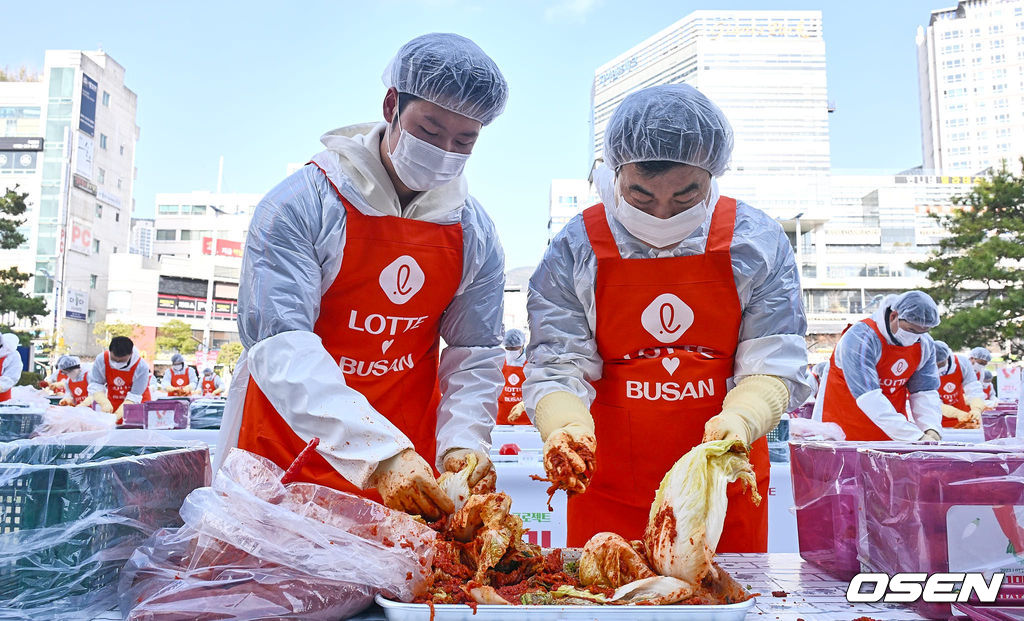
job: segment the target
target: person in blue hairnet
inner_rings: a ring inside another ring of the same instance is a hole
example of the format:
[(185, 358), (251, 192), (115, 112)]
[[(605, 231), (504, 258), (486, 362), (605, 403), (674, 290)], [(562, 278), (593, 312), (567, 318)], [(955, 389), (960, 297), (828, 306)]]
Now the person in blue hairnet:
[[(434, 519), (453, 510), (453, 504), (436, 483), (436, 470), (458, 471), (473, 464), (470, 485), (494, 478), (488, 454), (501, 383), (504, 256), (490, 217), (469, 193), (464, 168), (487, 127), (505, 108), (509, 87), (495, 62), (473, 41), (455, 34), (431, 33), (403, 44), (383, 72), (384, 89), (379, 121), (343, 127), (322, 135), (324, 150), (262, 198), (253, 215), (245, 247), (239, 294), (239, 332), (245, 350), (234, 373), (218, 446), (218, 457), (236, 445), (286, 468), (314, 437), (321, 441), (296, 478), (367, 496), (400, 510)], [(340, 106), (345, 103), (347, 85), (336, 92)]]

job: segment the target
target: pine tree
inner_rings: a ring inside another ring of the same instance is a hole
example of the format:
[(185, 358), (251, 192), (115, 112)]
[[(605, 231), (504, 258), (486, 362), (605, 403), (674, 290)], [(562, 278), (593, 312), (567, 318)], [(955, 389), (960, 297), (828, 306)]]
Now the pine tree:
[(950, 235), (941, 241), (938, 249), (929, 260), (910, 263), (911, 267), (925, 272), (932, 285), (928, 291), (944, 310), (941, 323), (932, 333), (934, 337), (945, 341), (955, 350), (997, 342), (1009, 346), (1011, 357), (1018, 359), (1024, 356), (1024, 177), (1010, 171), (1004, 162), (1000, 168), (975, 185), (970, 194), (953, 198), (956, 207), (950, 215), (935, 216)]
[[(32, 275), (19, 271), (16, 267), (0, 270), (0, 314), (5, 315), (12, 312), (19, 319), (28, 319), (33, 326), (38, 322), (38, 318), (47, 314), (47, 306), (45, 300), (25, 293), (25, 287)], [(27, 210), (26, 200), (29, 194), (17, 192), (19, 186), (15, 185), (13, 189), (8, 189), (0, 198), (0, 249), (8, 250), (16, 248), (27, 239), (16, 229), (25, 221), (17, 218)]]

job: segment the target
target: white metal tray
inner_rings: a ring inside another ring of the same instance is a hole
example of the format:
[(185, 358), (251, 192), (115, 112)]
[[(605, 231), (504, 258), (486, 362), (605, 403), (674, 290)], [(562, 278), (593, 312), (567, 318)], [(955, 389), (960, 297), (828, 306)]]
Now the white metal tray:
[[(722, 605), (606, 606), (580, 606), (528, 605), (511, 606), (497, 605), (477, 605), (476, 617), (472, 608), (466, 605), (439, 604), (434, 606), (434, 621), (557, 621), (561, 620), (630, 621), (676, 621), (682, 619), (698, 619), (708, 621), (739, 621), (743, 619), (756, 600), (753, 598), (741, 603)], [(383, 608), (387, 621), (429, 621), (431, 617), (430, 607), (426, 604), (410, 604), (388, 600), (378, 594), (375, 602)]]

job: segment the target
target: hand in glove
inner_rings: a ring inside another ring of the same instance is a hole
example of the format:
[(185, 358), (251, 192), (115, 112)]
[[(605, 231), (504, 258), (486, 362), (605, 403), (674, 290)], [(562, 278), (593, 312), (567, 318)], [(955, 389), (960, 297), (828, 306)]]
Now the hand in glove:
[(762, 375), (753, 375), (742, 378), (726, 396), (722, 405), (722, 412), (706, 421), (703, 442), (727, 439), (739, 441), (748, 446), (771, 431), (777, 424), (789, 401), (789, 391), (784, 382), (774, 376)]
[(941, 441), (941, 436), (935, 429), (930, 429), (926, 431), (918, 441)]
[(371, 482), (381, 496), (386, 506), (414, 515), (420, 515), (433, 522), (454, 511), (454, 504), (437, 484), (432, 470), (425, 460), (412, 449), (407, 449), (380, 463), (374, 473)]
[(971, 416), (980, 420), (982, 413), (992, 408), (988, 407), (984, 400), (976, 398), (970, 401), (969, 405)]
[(564, 489), (571, 493), (581, 493), (586, 490), (596, 466), (596, 441), (594, 421), (586, 406), (575, 394), (565, 391), (558, 391), (544, 396), (537, 404), (534, 421), (544, 440), (543, 459), (547, 480), (552, 483), (552, 489)]
[(507, 418), (508, 422), (515, 424), (519, 423), (520, 419), (527, 417), (525, 403), (521, 401), (511, 409)]
[(469, 477), (468, 483), (474, 494), (495, 492), (496, 474), (489, 458), (484, 452), (467, 449), (451, 449), (445, 453), (442, 462), (444, 470), (450, 472), (458, 472), (466, 467), (469, 455), (476, 455), (477, 465)]
[(92, 401), (98, 404), (103, 412), (108, 413), (112, 413), (114, 408), (104, 392), (96, 392), (91, 397)]
[(59, 405), (62, 406), (72, 406), (74, 405), (72, 396), (65, 396), (59, 401)]
[(970, 420), (973, 416), (972, 412), (963, 410), (947, 404), (943, 403), (941, 407), (941, 412), (943, 417), (963, 421)]

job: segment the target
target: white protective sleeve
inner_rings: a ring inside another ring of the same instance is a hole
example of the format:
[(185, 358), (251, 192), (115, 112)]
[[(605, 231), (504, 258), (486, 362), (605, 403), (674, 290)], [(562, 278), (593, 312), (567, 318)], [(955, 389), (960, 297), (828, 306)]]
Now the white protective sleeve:
[(863, 394), (855, 400), (859, 408), (880, 428), (893, 440), (910, 441), (918, 441), (924, 432), (894, 408), (891, 402), (885, 397), (880, 388)]
[(974, 399), (985, 400), (984, 390), (980, 381), (978, 381), (977, 376), (972, 367), (968, 358), (962, 355), (954, 355), (955, 361), (961, 371), (963, 378), (963, 387), (965, 398), (969, 404)]
[(942, 416), (941, 410), (942, 402), (937, 390), (911, 393), (909, 397), (910, 407), (916, 426), (923, 432), (931, 429), (941, 434), (942, 428), (941, 420)]
[(7, 355), (4, 359), (2, 371), (0, 374), (0, 392), (5, 392), (17, 384), (21, 377), (23, 370), (23, 363), (19, 354), (16, 351)]
[(262, 340), (248, 351), (248, 371), (275, 409), (301, 439), (308, 442), (314, 437), (321, 438), (317, 450), (341, 475), (358, 487), (365, 488), (379, 462), (414, 446), (402, 432), (373, 408), (362, 394), (346, 385), (344, 374), (323, 346), (320, 337), (310, 332), (293, 331), (280, 333)]

